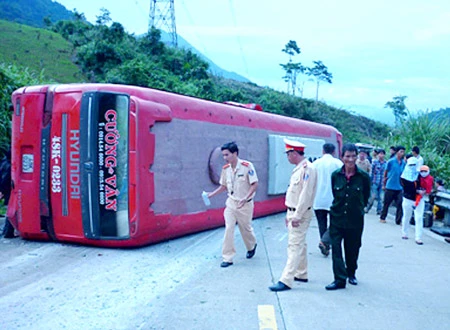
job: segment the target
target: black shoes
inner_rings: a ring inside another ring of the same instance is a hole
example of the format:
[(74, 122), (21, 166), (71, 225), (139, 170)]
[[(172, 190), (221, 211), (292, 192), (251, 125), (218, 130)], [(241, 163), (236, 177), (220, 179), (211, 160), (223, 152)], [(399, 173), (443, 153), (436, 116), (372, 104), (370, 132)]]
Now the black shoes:
[(344, 289), (346, 286), (345, 282), (337, 281), (335, 281), (325, 287), (326, 290), (333, 290)]
[(279, 281), (279, 282), (269, 287), (270, 290), (276, 292), (289, 290), (292, 289), (283, 283)]
[(233, 265), (233, 262), (227, 262), (223, 261), (220, 265), (220, 267), (221, 267), (225, 268), (230, 266)]
[(308, 281), (308, 279), (303, 279), (295, 277), (294, 276), (294, 281), (297, 281), (307, 283)]
[(322, 254), (326, 257), (329, 255), (329, 251), (330, 251), (329, 247), (328, 247), (322, 242), (320, 242), (318, 246)]
[(255, 242), (255, 245), (253, 249), (247, 252), (246, 257), (248, 259), (252, 258), (255, 254), (257, 245)]
[[(346, 287), (346, 283), (344, 282), (335, 280), (335, 281), (325, 287), (326, 290), (334, 290), (343, 289)], [(348, 279), (349, 284), (353, 285), (357, 285), (358, 283), (358, 282), (355, 276), (349, 276)]]
[[(254, 248), (252, 250), (248, 251), (247, 250), (246, 258), (249, 259), (253, 257), (255, 255), (257, 244), (255, 244)], [(220, 264), (220, 268), (221, 267), (225, 268), (230, 266), (233, 265), (233, 262), (228, 262), (224, 261)]]

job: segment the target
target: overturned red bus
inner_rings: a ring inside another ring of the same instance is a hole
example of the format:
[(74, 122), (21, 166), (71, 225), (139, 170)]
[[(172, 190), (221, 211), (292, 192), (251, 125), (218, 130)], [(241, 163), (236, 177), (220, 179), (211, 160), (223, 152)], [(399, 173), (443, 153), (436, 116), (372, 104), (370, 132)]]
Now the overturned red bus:
[(255, 200), (255, 218), (285, 210), (284, 197), (291, 168), (283, 152), (283, 137), (297, 138), (307, 145), (307, 157), (314, 158), (320, 157), (323, 143), (332, 143), (339, 149), (342, 143), (342, 135), (333, 127), (301, 120), (151, 89), (130, 86), (101, 84), (75, 84), (71, 85), (33, 86), (20, 88), (13, 93), (12, 172), (13, 187), (7, 216), (22, 238), (72, 242), (91, 245), (113, 247), (127, 247), (140, 246), (223, 225), (223, 211), (226, 195), (214, 199), (208, 209), (203, 203), (200, 192), (215, 190), (223, 163), (220, 147), (224, 142), (235, 141), (240, 148), (240, 157), (253, 161), (260, 181)]

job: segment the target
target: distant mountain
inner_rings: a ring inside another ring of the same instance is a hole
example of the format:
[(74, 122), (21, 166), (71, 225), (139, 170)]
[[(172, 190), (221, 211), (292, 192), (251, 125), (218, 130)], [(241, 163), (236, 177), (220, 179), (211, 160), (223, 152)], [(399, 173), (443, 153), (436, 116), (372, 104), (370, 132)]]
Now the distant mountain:
[(69, 20), (73, 19), (73, 13), (60, 4), (51, 0), (0, 0), (0, 19), (14, 22), (36, 27), (44, 27), (45, 25), (43, 20), (46, 16), (54, 23), (60, 20)]
[[(181, 48), (190, 50), (194, 53), (198, 55), (205, 61), (209, 64), (209, 72), (216, 76), (217, 76), (242, 82), (251, 82), (250, 80), (236, 73), (225, 70), (221, 68), (204, 55), (190, 44), (185, 39), (178, 35), (178, 47)], [(165, 31), (161, 30), (161, 40), (165, 43), (171, 43), (171, 36)]]
[(428, 115), (429, 116), (432, 118), (449, 118), (450, 116), (450, 108), (446, 107), (448, 108), (443, 108), (435, 111), (429, 112)]
[(328, 101), (326, 103), (330, 105), (340, 109), (344, 109), (349, 112), (356, 115), (361, 115), (368, 118), (378, 121), (391, 126), (395, 123), (395, 118), (391, 110), (383, 108), (364, 105), (357, 105), (359, 104), (343, 106), (342, 104), (336, 102)]

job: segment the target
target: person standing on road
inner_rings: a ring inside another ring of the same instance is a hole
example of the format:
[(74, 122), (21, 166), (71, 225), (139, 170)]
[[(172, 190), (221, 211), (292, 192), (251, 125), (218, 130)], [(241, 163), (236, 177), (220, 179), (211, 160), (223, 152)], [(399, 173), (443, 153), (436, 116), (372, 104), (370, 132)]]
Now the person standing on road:
[(403, 225), (402, 230), (403, 238), (407, 238), (407, 234), (409, 227), (409, 221), (406, 221), (408, 215), (410, 220), (411, 216), (411, 209), (414, 209), (415, 225), (415, 242), (419, 245), (423, 245), (422, 237), (423, 231), (423, 219), (425, 208), (425, 201), (423, 197), (431, 194), (433, 188), (434, 182), (434, 178), (430, 174), (430, 170), (428, 166), (424, 165), (420, 167), (420, 169), (417, 188), (416, 192), (420, 197), (418, 204), (416, 206), (417, 200), (417, 195), (410, 208), (408, 207), (411, 203), (407, 204), (409, 214), (403, 218)]
[(420, 154), (420, 150), (418, 146), (414, 146), (412, 149), (412, 155), (417, 158), (417, 171), (419, 172), (421, 167), (424, 165), (424, 160)]
[(389, 153), (390, 151), (390, 154), (389, 159), (394, 158), (396, 154), (396, 150), (397, 151), (395, 146), (390, 146)]
[(294, 281), (308, 282), (307, 263), (307, 251), (306, 236), (313, 214), (312, 210), (317, 186), (317, 174), (315, 169), (311, 163), (305, 158), (304, 153), (305, 145), (297, 141), (285, 139), (285, 143), (287, 156), (290, 163), (295, 165), (291, 175), (289, 187), (286, 193), (285, 204), (287, 208), (286, 220), (286, 225), (288, 229), (288, 244), (287, 253), (288, 257), (287, 262), (280, 279), (277, 283), (268, 288), (272, 291), (282, 291), (291, 289)]
[[(402, 173), (401, 178), (401, 183), (403, 187), (403, 199), (402, 206), (403, 210), (402, 225), (402, 239), (408, 239), (408, 232), (413, 211), (414, 211), (415, 222), (417, 221), (418, 215), (414, 205), (415, 203), (417, 192), (419, 188), (417, 165), (418, 161), (416, 157), (410, 157), (407, 161), (405, 168)], [(423, 228), (423, 220), (421, 225), (416, 223), (415, 227), (416, 235), (416, 239), (420, 239), (422, 233), (421, 232)]]
[(360, 150), (358, 154), (358, 157), (356, 161), (356, 165), (362, 170), (365, 171), (370, 177), (372, 168), (370, 161), (367, 158), (367, 152), (363, 150)]
[(331, 184), (331, 174), (336, 170), (342, 167), (342, 161), (334, 157), (333, 156), (336, 147), (330, 143), (323, 144), (323, 151), (322, 149), (323, 156), (314, 162), (313, 165), (317, 172), (317, 190), (313, 205), (318, 224), (320, 237), (319, 248), (321, 252), (324, 256), (328, 256), (331, 242), (330, 240), (328, 228), (328, 215), (333, 199)]
[(396, 212), (395, 223), (400, 226), (403, 213), (402, 210), (402, 191), (403, 189), (400, 181), (400, 177), (404, 169), (406, 164), (403, 158), (405, 153), (405, 147), (399, 145), (396, 149), (397, 151), (394, 158), (393, 156), (387, 163), (386, 168), (384, 173), (383, 188), (385, 192), (383, 208), (380, 217), (380, 223), (386, 223), (386, 219), (389, 207), (393, 200), (395, 202)]
[[(357, 280), (355, 275), (361, 242), (364, 224), (364, 209), (370, 196), (370, 178), (368, 174), (356, 166), (357, 149), (354, 144), (344, 144), (342, 151), (342, 158), (344, 166), (332, 174), (332, 186), (334, 199), (330, 211), (330, 234), (332, 245), (332, 256), (334, 279), (332, 283), (326, 286), (326, 290), (334, 290), (346, 288), (347, 277), (350, 284), (357, 285)], [(345, 262), (342, 253), (342, 242), (343, 242), (345, 253)]]
[(378, 150), (377, 159), (374, 159), (372, 163), (372, 171), (371, 180), (372, 184), (371, 191), (371, 195), (366, 209), (366, 213), (368, 213), (373, 205), (374, 201), (377, 200), (377, 212), (376, 210), (377, 215), (381, 215), (382, 206), (383, 184), (383, 178), (386, 167), (385, 154), (385, 150), (383, 149)]
[(233, 258), (236, 253), (234, 242), (234, 232), (236, 223), (237, 223), (242, 237), (247, 250), (246, 258), (249, 259), (253, 257), (257, 246), (256, 239), (251, 222), (253, 217), (254, 203), (253, 199), (258, 186), (258, 178), (256, 172), (252, 163), (238, 158), (239, 150), (235, 142), (225, 143), (221, 148), (222, 154), (224, 159), (227, 163), (222, 170), (220, 180), (220, 186), (215, 190), (206, 194), (209, 198), (227, 190), (228, 196), (224, 213), (225, 225), (225, 232), (223, 244), (222, 255), (223, 260), (220, 266), (225, 267), (233, 265)]
[(378, 154), (380, 149), (374, 148), (372, 151), (371, 155), (372, 154), (371, 160), (370, 158), (369, 160), (371, 163), (372, 164), (374, 160), (378, 159)]
[[(4, 205), (7, 206), (9, 202), (11, 191), (11, 151), (9, 147), (8, 150), (5, 151), (4, 156), (0, 161), (0, 200), (3, 199)], [(6, 238), (14, 238), (14, 228), (6, 216), (4, 226), (2, 230), (2, 235)]]

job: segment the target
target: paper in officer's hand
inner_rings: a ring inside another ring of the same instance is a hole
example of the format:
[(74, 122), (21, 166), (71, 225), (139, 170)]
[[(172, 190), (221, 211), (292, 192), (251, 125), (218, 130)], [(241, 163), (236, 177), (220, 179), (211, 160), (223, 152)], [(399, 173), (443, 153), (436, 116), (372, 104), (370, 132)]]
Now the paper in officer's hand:
[(202, 197), (205, 205), (208, 206), (211, 204), (210, 201), (209, 196), (208, 198), (208, 193), (204, 191), (202, 193)]

